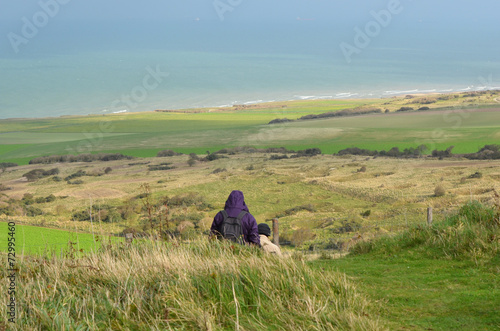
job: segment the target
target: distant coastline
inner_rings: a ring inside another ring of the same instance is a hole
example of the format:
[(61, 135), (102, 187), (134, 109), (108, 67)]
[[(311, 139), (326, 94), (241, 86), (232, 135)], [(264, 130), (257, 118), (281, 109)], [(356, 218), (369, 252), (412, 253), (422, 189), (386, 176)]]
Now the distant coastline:
[(60, 118), (68, 118), (72, 117), (76, 118), (90, 116), (106, 116), (132, 114), (154, 112), (179, 113), (202, 113), (209, 112), (246, 110), (272, 108), (285, 108), (291, 103), (306, 101), (323, 101), (348, 100), (352, 101), (361, 100), (388, 100), (409, 95), (419, 97), (429, 95), (450, 95), (488, 91), (495, 91), (500, 90), (500, 87), (488, 88), (481, 87), (477, 88), (469, 87), (468, 88), (455, 90), (447, 89), (449, 90), (421, 90), (417, 89), (409, 90), (385, 91), (385, 95), (375, 95), (346, 92), (340, 93), (330, 96), (313, 95), (307, 96), (297, 96), (296, 98), (285, 100), (259, 100), (243, 102), (237, 102), (215, 106), (193, 107), (171, 108), (158, 108), (139, 111), (132, 111), (125, 109), (118, 111), (82, 114), (68, 114), (57, 116), (27, 117), (16, 117), (0, 118), (0, 121), (15, 120), (49, 119)]

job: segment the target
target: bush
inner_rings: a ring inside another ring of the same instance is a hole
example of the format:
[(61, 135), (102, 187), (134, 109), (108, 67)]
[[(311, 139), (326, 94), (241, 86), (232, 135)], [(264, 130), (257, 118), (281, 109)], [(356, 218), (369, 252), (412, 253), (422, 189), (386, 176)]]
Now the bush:
[(371, 214), (371, 210), (367, 210), (359, 215), (363, 216), (361, 217), (365, 217), (365, 218), (370, 216)]
[(332, 230), (333, 233), (338, 234), (348, 233), (355, 232), (360, 230), (362, 226), (361, 225), (358, 221), (354, 220), (344, 220), (340, 222), (342, 223), (339, 227)]
[(183, 155), (182, 153), (178, 153), (172, 150), (163, 150), (157, 153), (157, 157), (171, 157), (176, 156)]
[(437, 185), (434, 190), (434, 196), (436, 197), (440, 197), (445, 195), (446, 193), (446, 191), (442, 185)]
[(26, 215), (30, 217), (39, 216), (43, 214), (43, 211), (40, 209), (36, 207), (32, 206), (27, 206), (25, 210), (26, 211)]
[(467, 178), (474, 179), (478, 179), (483, 177), (481, 176), (483, 176), (481, 172), (474, 172), (476, 173), (472, 174)]
[(212, 170), (212, 174), (216, 174), (220, 173), (227, 172), (227, 169), (225, 168), (219, 168), (215, 169), (213, 172)]
[(280, 118), (276, 119), (275, 119), (269, 122), (268, 124), (276, 124), (283, 123), (292, 122), (294, 121), (287, 118), (278, 119)]
[(274, 154), (270, 156), (269, 160), (276, 160), (287, 159), (289, 158), (286, 154), (282, 155)]
[(488, 159), (500, 159), (500, 145), (485, 145), (484, 147), (480, 149), (477, 153), (467, 154), (465, 156), (466, 158), (471, 159), (487, 160)]
[(70, 175), (63, 179), (66, 181), (69, 181), (75, 178), (86, 176), (87, 174), (86, 172), (82, 170), (78, 170), (77, 172)]
[(6, 191), (11, 189), (11, 188), (4, 185), (5, 184), (0, 184), (0, 191)]
[(111, 173), (113, 169), (111, 167), (107, 167), (106, 169), (105, 167), (104, 173), (107, 174)]
[(32, 182), (45, 177), (52, 176), (59, 174), (59, 170), (58, 168), (54, 168), (54, 169), (47, 170), (41, 169), (36, 169), (32, 170), (27, 173), (23, 174), (23, 178), (24, 177), (28, 179), (28, 181)]
[(311, 229), (306, 228), (302, 228), (295, 230), (292, 235), (291, 244), (297, 247), (301, 245), (305, 242), (314, 238), (315, 236)]
[(161, 163), (163, 164), (155, 165), (148, 165), (149, 170), (152, 171), (162, 171), (174, 169), (176, 168), (173, 166), (169, 166), (172, 164), (170, 163)]
[(397, 110), (395, 111), (397, 112), (401, 112), (412, 111), (415, 109), (411, 107), (403, 106), (405, 107), (402, 107)]
[(447, 150), (441, 151), (437, 150), (433, 150), (431, 155), (434, 157), (437, 157), (441, 159), (446, 157), (450, 157), (453, 156), (452, 151), (454, 147), (455, 146), (451, 146), (446, 149)]

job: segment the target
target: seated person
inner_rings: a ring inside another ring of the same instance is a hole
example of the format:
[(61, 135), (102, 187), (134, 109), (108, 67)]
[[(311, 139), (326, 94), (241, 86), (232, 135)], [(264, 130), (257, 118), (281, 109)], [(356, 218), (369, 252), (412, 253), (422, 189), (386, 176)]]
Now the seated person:
[(278, 256), (282, 256), (281, 250), (280, 250), (279, 246), (276, 245), (271, 242), (268, 237), (271, 235), (271, 231), (269, 226), (264, 223), (262, 223), (258, 225), (258, 231), (260, 239), (260, 243), (265, 252), (273, 254), (277, 254)]
[[(241, 238), (227, 238), (229, 237), (225, 230), (225, 225), (230, 224), (226, 229), (228, 229), (237, 236), (242, 237), (243, 241), (242, 243), (254, 244), (260, 247), (260, 239), (258, 234), (257, 223), (254, 217), (249, 212), (249, 210), (244, 200), (244, 196), (242, 192), (234, 189), (230, 194), (225, 204), (224, 210), (220, 211), (214, 218), (211, 228), (211, 234), (219, 237), (223, 237), (237, 241)], [(239, 219), (241, 227), (235, 225)]]

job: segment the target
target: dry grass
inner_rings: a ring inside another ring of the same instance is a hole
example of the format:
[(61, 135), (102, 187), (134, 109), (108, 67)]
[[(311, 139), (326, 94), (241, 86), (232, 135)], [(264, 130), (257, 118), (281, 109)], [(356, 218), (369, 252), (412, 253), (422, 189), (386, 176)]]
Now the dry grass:
[[(341, 274), (315, 271), (306, 266), (303, 258), (279, 258), (263, 254), (260, 250), (213, 241), (204, 240), (186, 244), (172, 243), (168, 244), (146, 241), (130, 246), (109, 246), (101, 251), (82, 258), (57, 259), (23, 257), (18, 266), (16, 299), (18, 307), (17, 324), (11, 330), (66, 329), (160, 330), (172, 329), (179, 330), (250, 330), (265, 329), (288, 330), (376, 330), (382, 328), (382, 324), (371, 314), (372, 308), (368, 300), (357, 292), (354, 285)], [(0, 290), (1, 305), (0, 316), (6, 316), (7, 293), (4, 285)], [(2, 278), (6, 277), (6, 271), (2, 271)]]

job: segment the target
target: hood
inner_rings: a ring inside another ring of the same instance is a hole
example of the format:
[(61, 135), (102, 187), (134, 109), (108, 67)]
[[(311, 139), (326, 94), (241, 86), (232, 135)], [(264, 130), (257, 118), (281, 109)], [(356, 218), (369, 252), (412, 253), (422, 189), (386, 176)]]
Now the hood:
[(227, 210), (230, 209), (238, 209), (243, 210), (249, 212), (248, 208), (245, 203), (244, 198), (243, 192), (237, 190), (233, 190), (230, 194), (225, 204), (225, 208), (223, 208)]

